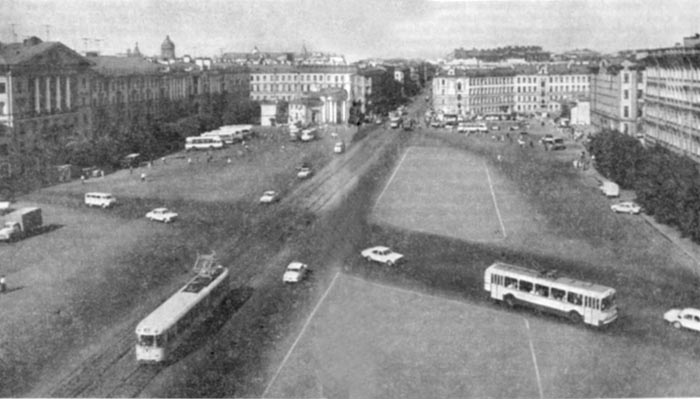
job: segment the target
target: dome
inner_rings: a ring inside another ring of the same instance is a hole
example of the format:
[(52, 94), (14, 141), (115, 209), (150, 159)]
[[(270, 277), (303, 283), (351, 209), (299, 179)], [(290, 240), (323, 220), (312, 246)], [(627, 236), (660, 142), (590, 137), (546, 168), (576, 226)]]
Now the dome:
[(169, 34), (164, 41), (161, 46), (161, 49), (174, 49), (175, 45), (174, 44), (169, 37)]

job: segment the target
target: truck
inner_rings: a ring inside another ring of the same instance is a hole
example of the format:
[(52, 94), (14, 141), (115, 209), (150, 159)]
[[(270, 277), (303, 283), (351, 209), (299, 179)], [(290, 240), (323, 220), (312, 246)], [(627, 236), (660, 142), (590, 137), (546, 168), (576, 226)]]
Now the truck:
[(601, 184), (600, 188), (603, 193), (606, 197), (618, 197), (620, 191), (619, 187), (616, 183), (609, 181), (605, 181)]
[(8, 242), (23, 238), (35, 232), (42, 227), (42, 216), (41, 209), (37, 207), (25, 207), (17, 210), (5, 216), (5, 222), (3, 226), (0, 230), (0, 241), (4, 241)]

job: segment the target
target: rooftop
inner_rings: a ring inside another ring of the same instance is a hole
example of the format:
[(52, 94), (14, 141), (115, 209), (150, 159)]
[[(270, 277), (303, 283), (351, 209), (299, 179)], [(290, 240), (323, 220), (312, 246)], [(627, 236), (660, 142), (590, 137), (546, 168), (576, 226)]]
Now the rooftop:
[(99, 56), (87, 58), (94, 63), (93, 70), (103, 75), (120, 76), (135, 74), (155, 74), (165, 71), (165, 66), (149, 62), (148, 60), (138, 57)]

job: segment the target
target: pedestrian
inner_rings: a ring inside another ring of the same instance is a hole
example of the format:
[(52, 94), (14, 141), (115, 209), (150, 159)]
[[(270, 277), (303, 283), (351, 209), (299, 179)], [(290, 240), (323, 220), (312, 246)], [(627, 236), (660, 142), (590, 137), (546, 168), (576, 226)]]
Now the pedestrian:
[(6, 279), (5, 275), (1, 275), (3, 276), (0, 276), (0, 294), (5, 294), (7, 290)]
[(231, 162), (232, 162), (230, 157), (228, 157), (227, 160), (227, 164), (231, 164)]
[(190, 166), (192, 163), (192, 158), (190, 157), (188, 157), (187, 161)]
[(530, 140), (529, 143), (531, 148), (534, 148), (534, 144), (532, 140)]
[(502, 161), (502, 157), (501, 154), (498, 154), (497, 157), (498, 162), (501, 162)]
[(85, 176), (83, 175), (80, 176), (81, 182), (81, 184), (85, 184)]
[(146, 180), (146, 173), (141, 173), (140, 178), (142, 182), (145, 182)]
[(104, 170), (100, 170), (101, 179), (102, 178), (104, 178)]
[(162, 157), (162, 162), (165, 166), (167, 164), (166, 159), (166, 157)]
[(130, 174), (133, 174), (133, 166), (131, 165), (129, 166), (130, 172)]

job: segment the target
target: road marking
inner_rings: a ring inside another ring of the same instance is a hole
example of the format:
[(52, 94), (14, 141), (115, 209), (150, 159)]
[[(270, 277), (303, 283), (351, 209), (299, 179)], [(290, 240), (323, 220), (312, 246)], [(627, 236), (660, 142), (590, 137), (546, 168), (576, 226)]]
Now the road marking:
[(274, 383), (286, 363), (291, 355), (291, 354), (300, 340), (315, 314), (322, 304), (329, 293), (335, 282), (340, 274), (340, 271), (337, 271), (331, 282), (321, 298), (312, 311), (294, 342), (283, 359), (277, 370), (268, 384), (261, 396), (262, 398), (266, 397), (269, 390)]
[(524, 318), (525, 326), (528, 331), (527, 333), (530, 350), (534, 366), (539, 393), (540, 399), (543, 399), (543, 392), (540, 375), (539, 371), (533, 343), (530, 336), (530, 329), (528, 320)]
[(411, 151), (411, 147), (407, 149), (396, 168), (392, 174), (389, 181), (387, 183), (377, 199), (373, 207), (372, 212), (373, 214), (375, 210), (375, 209), (380, 202), (380, 201), (382, 197), (393, 180), (396, 174), (400, 168), (409, 151)]
[(486, 172), (490, 190), (491, 192), (492, 198), (496, 211), (497, 215), (501, 228), (504, 240), (507, 236), (506, 231), (500, 212), (497, 202), (492, 182), (488, 168), (485, 162), (483, 164)]

